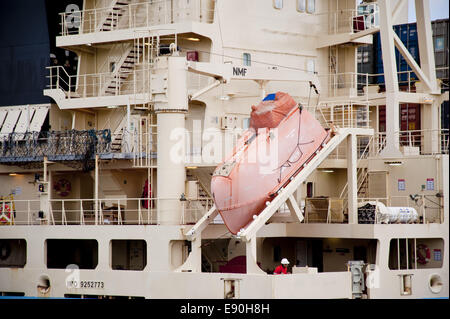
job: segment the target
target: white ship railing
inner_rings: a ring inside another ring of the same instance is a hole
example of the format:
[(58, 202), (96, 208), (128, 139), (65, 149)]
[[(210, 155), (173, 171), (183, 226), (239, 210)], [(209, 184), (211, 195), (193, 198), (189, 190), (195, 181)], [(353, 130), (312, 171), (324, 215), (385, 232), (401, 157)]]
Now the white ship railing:
[[(405, 148), (409, 148), (409, 155), (426, 155), (449, 154), (449, 129), (426, 129), (422, 130), (417, 130), (399, 131), (399, 146), (405, 150)], [(374, 139), (374, 143), (372, 143), (370, 156), (377, 156), (384, 148), (386, 144), (386, 132), (375, 133)], [(429, 146), (425, 148), (424, 144), (430, 144), (430, 142), (425, 140), (431, 140), (434, 139), (438, 139), (438, 148), (434, 150)], [(416, 154), (410, 153), (415, 152)]]
[[(306, 106), (307, 110), (314, 115), (316, 119), (320, 122), (323, 127), (328, 128), (371, 128), (370, 113), (369, 104), (365, 101), (333, 101), (329, 102), (321, 102), (316, 106)], [(345, 143), (341, 143), (328, 157), (330, 159), (346, 159), (347, 149)], [(357, 138), (358, 154), (362, 154), (369, 142), (369, 137), (361, 137), (363, 136)]]
[[(53, 66), (48, 68), (49, 74), (47, 77), (49, 81), (48, 89), (52, 90), (57, 89), (64, 91), (67, 99), (78, 98), (84, 98), (106, 96), (130, 95), (141, 94), (150, 94), (150, 68), (139, 69), (135, 69), (128, 72), (114, 73), (113, 72), (89, 74), (73, 75), (69, 75), (62, 66)], [(120, 85), (112, 85), (115, 87), (111, 89), (107, 87), (111, 85), (112, 81), (120, 81)], [(125, 76), (125, 79), (121, 79), (120, 76)]]
[[(85, 34), (96, 32), (104, 32), (161, 25), (184, 22), (195, 22), (212, 23), (214, 15), (214, 4), (213, 0), (208, 7), (204, 0), (192, 0), (184, 4), (180, 1), (165, 0), (161, 1), (150, 1), (130, 4), (114, 8), (112, 7), (99, 8), (60, 13), (61, 36)], [(105, 25), (105, 21), (110, 21), (110, 25)]]
[[(150, 95), (151, 82), (150, 82), (152, 69), (150, 65), (147, 67), (139, 69), (134, 69), (128, 72), (115, 73), (111, 72), (74, 75), (69, 75), (63, 66), (55, 66), (47, 67), (48, 71), (48, 89), (53, 90), (59, 89), (63, 91), (67, 99), (87, 98), (92, 97), (146, 94)], [(199, 74), (188, 73), (187, 82), (189, 90), (197, 90), (204, 87), (210, 83), (210, 78)], [(113, 85), (114, 89), (107, 89), (113, 81), (120, 81), (120, 85)], [(121, 79), (120, 76), (125, 76), (125, 79)]]
[(378, 27), (379, 27), (379, 12), (378, 5), (375, 4), (371, 10), (346, 9), (315, 14), (314, 17), (318, 17), (322, 18), (322, 23), (318, 23), (316, 26), (319, 34), (325, 33), (330, 35), (344, 33), (355, 33)]
[[(173, 224), (195, 224), (214, 204), (212, 198), (204, 198), (180, 200), (180, 198), (163, 199), (161, 198), (115, 198), (106, 198), (98, 199), (98, 209), (96, 214), (96, 199), (53, 199), (49, 200), (49, 211), (45, 213), (40, 213), (41, 209), (41, 202), (39, 199), (31, 200), (4, 200), (0, 201), (0, 207), (15, 207), (11, 212), (6, 213), (7, 209), (3, 209), (0, 215), (0, 226), (5, 225), (159, 225), (158, 214), (164, 214), (164, 210), (158, 207), (165, 204), (174, 204), (179, 203), (181, 208), (180, 220), (172, 220)], [(143, 205), (148, 202), (147, 208)]]
[(321, 102), (316, 106), (308, 106), (307, 110), (315, 115), (315, 116), (321, 123), (325, 127), (329, 127), (333, 126), (337, 128), (370, 128), (370, 112), (368, 103), (364, 101), (335, 101), (331, 102)]
[[(358, 98), (358, 100), (365, 100), (368, 102), (370, 98), (370, 94), (382, 93), (379, 86), (383, 87), (385, 85), (383, 73), (375, 74), (352, 72), (345, 72), (343, 73), (334, 73), (319, 75), (317, 75), (322, 85), (322, 91), (327, 94), (322, 95), (330, 98), (337, 97)], [(417, 92), (418, 90), (415, 83), (419, 81), (413, 70), (401, 71), (397, 72), (399, 90), (403, 92)], [(448, 79), (448, 67), (443, 67), (441, 68), (436, 68), (437, 75), (441, 74), (441, 79)]]
[(341, 73), (334, 73), (319, 75), (318, 76), (326, 93), (328, 97), (348, 97), (359, 98), (364, 97), (367, 101), (369, 97), (367, 88), (368, 88), (372, 80), (375, 75), (365, 73), (349, 72), (345, 72)]
[[(179, 219), (173, 220), (173, 224), (194, 224), (215, 204), (211, 198), (182, 199), (176, 198), (169, 199), (153, 198), (135, 198), (118, 197), (98, 199), (98, 209), (96, 214), (96, 199), (50, 199), (49, 212), (41, 213), (41, 203), (40, 199), (28, 200), (21, 200), (7, 199), (0, 201), (0, 205), (3, 209), (0, 214), (0, 226), (29, 225), (160, 225), (158, 215), (165, 212), (158, 207), (163, 204), (172, 203), (178, 203), (181, 208), (181, 213)], [(410, 207), (415, 208), (420, 217), (416, 224), (443, 223), (443, 210), (442, 197), (435, 195), (416, 194), (405, 196), (391, 196), (384, 198), (358, 198), (358, 203), (373, 202), (379, 202), (389, 207)], [(330, 207), (324, 208), (314, 208), (315, 218), (311, 218), (306, 211), (304, 223), (347, 224), (346, 220), (338, 222), (332, 218)], [(289, 215), (288, 210), (280, 207), (280, 212)], [(365, 220), (371, 223), (380, 224), (380, 220)], [(7, 207), (13, 207), (13, 210), (8, 211)], [(146, 202), (150, 203), (147, 207), (143, 206)], [(320, 214), (324, 219), (317, 218)], [(290, 219), (285, 222), (292, 222)], [(318, 214), (320, 210), (324, 211)]]
[[(415, 87), (416, 82), (420, 81), (419, 79), (413, 70), (407, 71), (397, 71), (397, 79), (400, 91), (405, 92), (416, 92), (417, 90), (416, 85)], [(368, 77), (367, 83), (369, 87), (380, 86), (384, 86), (385, 84), (384, 73), (376, 73), (374, 74), (359, 74), (358, 76), (361, 78)], [(449, 67), (440, 67), (435, 69), (438, 79), (448, 79), (448, 73)], [(360, 79), (358, 81), (360, 84), (365, 81)]]

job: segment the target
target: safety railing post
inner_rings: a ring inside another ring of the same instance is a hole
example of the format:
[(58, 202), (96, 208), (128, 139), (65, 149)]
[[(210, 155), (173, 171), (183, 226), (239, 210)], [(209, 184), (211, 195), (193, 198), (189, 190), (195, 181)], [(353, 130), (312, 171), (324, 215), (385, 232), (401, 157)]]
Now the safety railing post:
[(375, 213), (375, 224), (378, 224), (378, 216), (377, 212), (378, 206), (378, 199), (376, 200)]
[(369, 96), (369, 82), (368, 78), (369, 76), (367, 72), (366, 74), (366, 82), (365, 86), (366, 84), (365, 89), (366, 87), (365, 91), (366, 103), (368, 103), (369, 98), (368, 94)]
[(118, 199), (118, 224), (121, 225), (122, 223), (121, 210), (120, 203), (120, 199)]
[(146, 2), (146, 25), (148, 28), (149, 24), (149, 2)]
[(139, 200), (137, 201), (138, 209), (138, 224), (141, 225), (142, 223), (142, 215), (141, 206)]
[(409, 70), (408, 75), (408, 92), (411, 92), (411, 73)]
[(63, 199), (61, 203), (62, 211), (62, 225), (67, 225), (67, 220), (65, 210), (65, 202)]
[(421, 195), (422, 199), (422, 205), (421, 205), (423, 220), (423, 224), (426, 224), (426, 214), (425, 203), (425, 199), (424, 195)]
[(86, 75), (83, 75), (83, 84), (84, 82), (83, 87), (83, 97), (86, 97)]
[(59, 83), (59, 72), (60, 68), (58, 65), (56, 68), (57, 73), (56, 78), (56, 89), (59, 89), (60, 88)]
[(85, 224), (84, 221), (84, 214), (82, 200), (79, 200), (80, 206), (80, 225), (84, 225)]
[(31, 219), (31, 213), (30, 215), (31, 211), (30, 202), (28, 199), (27, 204), (27, 225), (30, 225)]
[(63, 14), (65, 13), (61, 14), (61, 29), (62, 27), (61, 31), (62, 35), (67, 35), (67, 32), (65, 20), (65, 14)]
[(99, 224), (103, 225), (104, 223), (104, 218), (103, 213), (101, 200), (100, 199), (99, 206)]

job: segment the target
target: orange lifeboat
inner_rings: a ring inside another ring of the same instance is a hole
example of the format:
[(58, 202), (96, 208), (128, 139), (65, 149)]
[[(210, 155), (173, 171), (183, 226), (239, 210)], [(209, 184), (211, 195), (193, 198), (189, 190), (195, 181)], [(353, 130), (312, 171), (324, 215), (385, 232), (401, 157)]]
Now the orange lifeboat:
[(279, 190), (290, 182), (290, 178), (298, 174), (303, 168), (330, 139), (330, 135), (310, 113), (297, 104), (289, 94), (281, 92), (270, 94), (257, 106), (252, 106), (250, 122), (250, 128), (243, 133), (232, 153), (226, 160), (215, 169), (211, 183), (211, 190), (217, 210), (221, 215), (226, 226), (232, 234), (236, 234), (253, 220), (254, 216), (261, 213), (269, 202), (275, 198)]

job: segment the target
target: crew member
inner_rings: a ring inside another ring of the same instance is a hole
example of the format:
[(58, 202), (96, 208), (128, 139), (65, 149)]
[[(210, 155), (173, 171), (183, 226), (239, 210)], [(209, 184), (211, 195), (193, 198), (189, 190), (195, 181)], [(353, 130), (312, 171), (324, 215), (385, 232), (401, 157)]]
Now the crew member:
[(288, 274), (287, 267), (289, 265), (289, 261), (285, 258), (284, 257), (281, 261), (281, 265), (277, 266), (274, 272), (274, 274)]

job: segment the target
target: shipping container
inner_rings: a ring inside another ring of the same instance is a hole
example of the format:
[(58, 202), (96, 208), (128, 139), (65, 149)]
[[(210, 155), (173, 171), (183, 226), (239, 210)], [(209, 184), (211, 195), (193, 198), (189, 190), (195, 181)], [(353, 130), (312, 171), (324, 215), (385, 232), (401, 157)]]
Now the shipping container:
[[(443, 81), (442, 90), (449, 91), (449, 51), (448, 47), (449, 27), (449, 19), (433, 20), (432, 25), (433, 41), (435, 56), (436, 76)], [(373, 35), (373, 45), (366, 45), (358, 48), (358, 73), (363, 73), (384, 74), (380, 36), (379, 32)], [(417, 32), (417, 27), (415, 23), (399, 25), (393, 26), (395, 31), (416, 61), (420, 64), (419, 48)], [(400, 131), (421, 130), (420, 104), (401, 104), (400, 109)], [(400, 73), (398, 77), (399, 84), (399, 88), (402, 92), (408, 88), (408, 82), (411, 81), (410, 86), (411, 91), (415, 91), (414, 83), (418, 78), (412, 71), (408, 78), (408, 73)], [(449, 102), (445, 101), (441, 106), (441, 129), (449, 129)], [(398, 72), (407, 71), (411, 70), (405, 59), (400, 54), (396, 48), (396, 60)], [(380, 105), (379, 112), (379, 132), (385, 132), (385, 107)], [(384, 84), (385, 82), (383, 74), (373, 78), (373, 83), (379, 84), (382, 92), (385, 89)], [(364, 53), (371, 48), (372, 52)]]
[[(409, 24), (395, 25), (394, 30), (417, 63), (420, 64), (418, 45), (417, 28), (415, 23), (411, 23)], [(397, 66), (398, 76), (399, 85), (406, 84), (411, 81), (415, 82), (417, 80), (417, 76), (412, 71), (409, 75), (408, 73), (411, 69), (403, 57), (396, 48), (395, 51), (395, 57)], [(374, 41), (375, 69), (376, 74), (384, 74), (381, 42), (379, 32), (374, 35)], [(384, 76), (376, 76), (376, 83), (380, 84), (384, 84)]]
[[(362, 74), (374, 74), (375, 71), (374, 66), (374, 52), (372, 43), (367, 45), (359, 46), (357, 52), (357, 70), (358, 74), (358, 89), (362, 91), (362, 87), (366, 84), (366, 76)], [(375, 79), (370, 75), (367, 79), (369, 84), (375, 84)]]
[[(409, 104), (400, 104), (400, 131), (415, 131), (421, 129), (421, 109), (419, 104), (407, 103)], [(379, 107), (379, 132), (386, 132), (386, 110), (384, 104)]]
[(448, 85), (449, 71), (448, 69), (449, 65), (449, 51), (448, 47), (449, 27), (449, 19), (442, 19), (440, 20), (436, 20), (432, 22), (433, 43), (434, 47), (436, 72), (437, 78), (444, 80)]
[(450, 127), (449, 107), (449, 101), (444, 101), (444, 102), (441, 106), (441, 128), (444, 129), (448, 130)]
[[(438, 20), (432, 21), (432, 28), (435, 57), (435, 62), (437, 78), (441, 79), (448, 83), (449, 73), (449, 52), (448, 48), (449, 26), (449, 20), (447, 19)], [(420, 66), (419, 48), (416, 23), (411, 23), (394, 26), (394, 30), (410, 53)], [(380, 36), (379, 32), (374, 35), (373, 39), (374, 70), (376, 74), (384, 74)], [(395, 49), (397, 68), (398, 72), (411, 71), (411, 69), (404, 58), (400, 55), (398, 50)], [(398, 78), (399, 82), (404, 84), (408, 82), (409, 80), (414, 81), (418, 79), (416, 75), (412, 71), (409, 79), (407, 73), (401, 73)], [(378, 76), (375, 81), (379, 84), (384, 84), (384, 76)]]
[[(421, 132), (419, 132), (421, 128), (421, 104), (416, 104), (409, 103), (407, 104), (400, 104), (400, 120), (399, 118), (400, 130), (401, 132), (412, 131), (409, 134), (401, 133), (399, 139), (401, 144), (408, 144), (412, 143), (411, 147), (412, 146), (417, 147), (421, 147)], [(386, 107), (382, 104), (379, 108), (379, 132), (386, 132)]]

